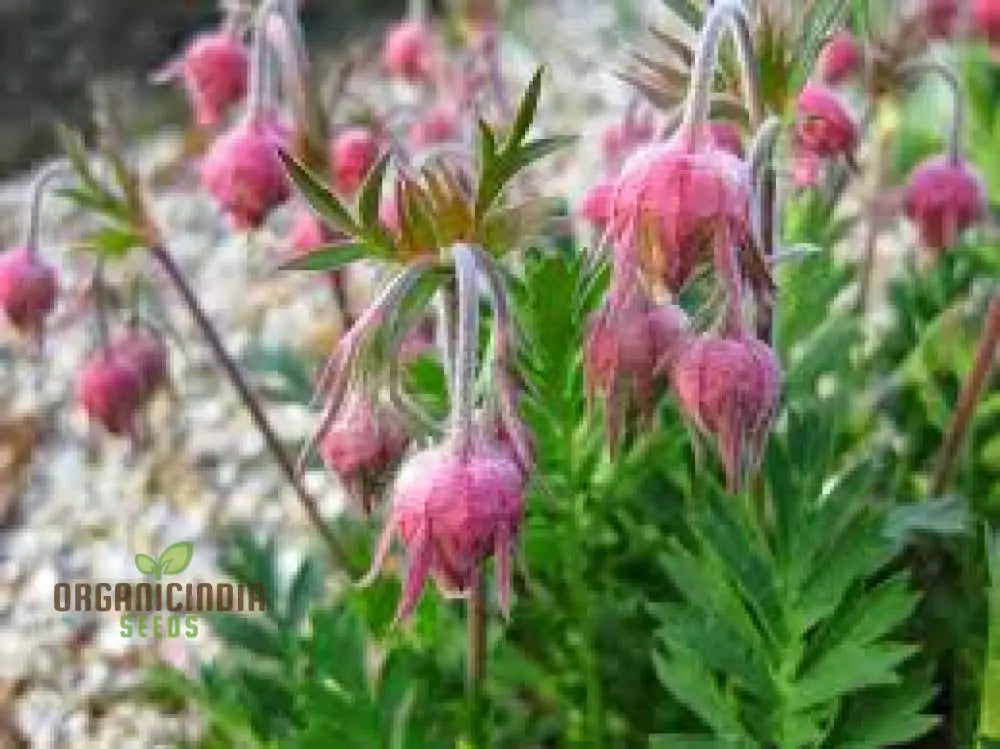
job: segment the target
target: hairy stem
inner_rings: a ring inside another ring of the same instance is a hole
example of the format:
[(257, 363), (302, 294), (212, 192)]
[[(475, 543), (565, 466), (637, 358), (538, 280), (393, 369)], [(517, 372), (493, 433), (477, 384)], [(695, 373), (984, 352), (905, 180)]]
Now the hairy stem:
[(909, 74), (915, 75), (928, 74), (935, 74), (948, 85), (952, 98), (952, 117), (948, 139), (948, 155), (952, 163), (958, 163), (961, 153), (961, 139), (964, 126), (964, 98), (961, 85), (958, 77), (952, 69), (940, 63), (931, 61), (921, 61), (907, 64), (900, 70), (904, 75)]
[(757, 307), (756, 321), (757, 338), (770, 344), (773, 342), (773, 321), (776, 291), (770, 287), (769, 262), (774, 257), (777, 208), (777, 187), (775, 170), (772, 164), (777, 139), (781, 129), (780, 119), (773, 116), (762, 124), (755, 135), (750, 151), (751, 180), (754, 187), (754, 226), (756, 237), (756, 245), (763, 261), (762, 276), (756, 282), (755, 299)]
[(152, 247), (152, 254), (164, 269), (187, 307), (207, 342), (217, 362), (223, 369), (271, 453), (278, 463), (288, 482), (294, 490), (310, 521), (324, 542), (333, 561), (339, 568), (349, 570), (348, 556), (338, 540), (322, 517), (315, 500), (305, 487), (257, 399), (236, 362), (226, 349), (217, 331), (173, 257), (163, 245)]
[(933, 495), (939, 495), (944, 492), (951, 478), (960, 448), (971, 424), (975, 409), (981, 397), (1000, 346), (1000, 290), (996, 290), (992, 298), (980, 338), (973, 366), (961, 390), (952, 419), (942, 443), (938, 461), (932, 480), (931, 491)]
[(710, 103), (713, 80), (718, 60), (718, 49), (722, 31), (727, 26), (732, 29), (740, 65), (744, 98), (752, 129), (760, 125), (763, 115), (763, 107), (749, 22), (742, 5), (734, 0), (722, 0), (710, 8), (705, 18), (691, 70), (691, 82), (685, 106), (682, 127), (689, 137), (699, 137), (698, 132), (709, 118)]
[(469, 721), (468, 736), (471, 749), (485, 749), (488, 745), (488, 724), (485, 706), (486, 644), (487, 610), (484, 577), (480, 567), (474, 573), (466, 604), (467, 626), (467, 689)]
[(32, 183), (29, 196), (29, 220), (24, 237), (24, 245), (30, 254), (36, 254), (41, 220), (41, 207), (46, 190), (53, 180), (62, 175), (72, 173), (71, 169), (67, 161), (62, 158), (45, 167), (37, 174)]
[(456, 343), (454, 373), (454, 391), (452, 405), (452, 425), (462, 450), (467, 450), (472, 436), (473, 425), (474, 398), (479, 322), (478, 297), (478, 275), (473, 249), (465, 245), (456, 245), (453, 249), (458, 294)]

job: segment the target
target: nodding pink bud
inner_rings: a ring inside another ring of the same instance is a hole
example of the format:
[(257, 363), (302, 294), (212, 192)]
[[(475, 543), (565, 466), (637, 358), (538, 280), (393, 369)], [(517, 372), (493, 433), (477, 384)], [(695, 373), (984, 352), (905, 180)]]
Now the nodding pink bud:
[(952, 36), (958, 16), (959, 6), (959, 0), (924, 0), (923, 11), (923, 19), (928, 35), (934, 38), (946, 38)]
[(671, 378), (681, 411), (699, 430), (715, 439), (730, 491), (740, 491), (745, 479), (757, 469), (779, 400), (781, 375), (779, 363), (771, 348), (763, 342), (752, 338), (722, 338), (706, 335), (698, 338), (682, 348), (671, 370)]
[(100, 424), (111, 434), (117, 436), (134, 435), (136, 427), (136, 415), (143, 401), (144, 391), (142, 375), (132, 363), (111, 349), (102, 349), (91, 356), (85, 363), (77, 379), (77, 397), (88, 417)]
[(420, 148), (455, 140), (459, 135), (459, 118), (454, 106), (450, 104), (438, 104), (430, 109), (425, 115), (412, 124), (409, 133), (409, 143), (414, 148)]
[(331, 146), (330, 159), (333, 169), (335, 186), (340, 193), (347, 195), (352, 194), (360, 187), (379, 155), (380, 148), (378, 140), (370, 129), (362, 127), (349, 127), (335, 137)]
[(11, 325), (23, 333), (35, 336), (40, 335), (45, 318), (54, 308), (58, 291), (55, 272), (26, 247), (16, 247), (0, 254), (0, 306)]
[(168, 353), (163, 337), (146, 325), (132, 325), (123, 331), (112, 341), (111, 348), (114, 356), (119, 358), (138, 373), (141, 384), (141, 401), (145, 401), (168, 381)]
[(239, 229), (260, 228), (271, 209), (289, 199), (291, 188), (277, 149), (286, 142), (288, 134), (286, 129), (271, 116), (245, 119), (216, 140), (201, 163), (201, 179), (204, 186), (229, 216), (234, 226)]
[(615, 250), (616, 268), (637, 263), (644, 272), (675, 292), (679, 291), (702, 262), (711, 260), (720, 276), (729, 286), (736, 271), (733, 247), (747, 243), (750, 232), (751, 187), (747, 165), (730, 153), (711, 145), (704, 133), (698, 146), (688, 147), (686, 133), (679, 133), (671, 141), (642, 148), (629, 159), (617, 181), (613, 199), (609, 231)]
[[(396, 419), (379, 405), (372, 403), (358, 392), (351, 392), (346, 397), (319, 446), (319, 454), (328, 468), (339, 476), (350, 489), (360, 482), (377, 477), (401, 457), (408, 440), (407, 436)], [(365, 511), (370, 512), (370, 493), (351, 491), (363, 502)]]
[(397, 535), (405, 548), (408, 562), (402, 597), (397, 612), (397, 619), (406, 618), (416, 605), (428, 577), (432, 576), (443, 593), (450, 596), (466, 595), (482, 562), (491, 555), (496, 557), (498, 601), (505, 614), (509, 609), (511, 566), (514, 542), (522, 519), (524, 507), (525, 477), (517, 463), (487, 433), (479, 433), (465, 450), (454, 438), (414, 455), (403, 466), (392, 489), (392, 503), (386, 525), (381, 535), (368, 579), (377, 574), (387, 554), (393, 538)]
[(736, 124), (729, 121), (717, 120), (708, 123), (707, 128), (710, 135), (717, 148), (727, 151), (738, 158), (743, 159), (745, 154), (742, 131)]
[(846, 30), (841, 30), (832, 36), (820, 52), (816, 65), (819, 79), (827, 84), (839, 84), (857, 72), (862, 63), (863, 56), (861, 46), (852, 34)]
[(798, 96), (796, 108), (797, 115), (796, 136), (799, 145), (823, 157), (831, 157), (839, 155), (852, 156), (857, 144), (858, 133), (856, 125), (844, 102), (834, 92), (824, 85), (814, 82), (808, 82)]
[(198, 34), (186, 49), (181, 64), (184, 83), (198, 124), (210, 127), (218, 122), (228, 107), (240, 101), (246, 95), (248, 79), (248, 54), (242, 43), (230, 32), (224, 30)]
[(432, 70), (434, 43), (433, 33), (427, 25), (418, 20), (407, 20), (392, 26), (387, 33), (383, 53), (383, 63), (388, 73), (412, 82), (419, 82), (429, 79)]
[(923, 243), (928, 249), (942, 250), (955, 244), (961, 233), (971, 226), (985, 218), (987, 211), (986, 190), (980, 177), (963, 161), (955, 161), (947, 155), (939, 155), (928, 159), (916, 167), (911, 174), (904, 193), (904, 209), (908, 217), (918, 228)]
[(287, 236), (285, 240), (285, 245), (293, 256), (307, 253), (319, 247), (333, 243), (337, 235), (331, 230), (310, 210), (306, 208), (299, 208), (296, 212)]
[(991, 44), (1000, 44), (1000, 2), (996, 0), (975, 0), (972, 9), (972, 18), (975, 30)]
[(605, 164), (609, 174), (617, 173), (627, 158), (641, 146), (647, 144), (654, 139), (656, 133), (654, 120), (651, 115), (647, 115), (624, 120), (612, 124), (606, 127), (602, 134), (602, 148)]
[(582, 217), (593, 226), (601, 230), (605, 229), (611, 217), (612, 202), (616, 185), (611, 181), (601, 181), (589, 188), (584, 194), (580, 202), (579, 211)]
[(612, 445), (616, 444), (624, 416), (634, 403), (643, 414), (650, 414), (654, 404), (654, 385), (658, 366), (673, 359), (690, 335), (690, 324), (683, 310), (672, 304), (656, 305), (636, 286), (624, 295), (611, 294), (604, 308), (598, 311), (590, 323), (585, 344), (584, 357), (586, 382), (589, 399), (598, 391), (605, 397), (608, 439)]

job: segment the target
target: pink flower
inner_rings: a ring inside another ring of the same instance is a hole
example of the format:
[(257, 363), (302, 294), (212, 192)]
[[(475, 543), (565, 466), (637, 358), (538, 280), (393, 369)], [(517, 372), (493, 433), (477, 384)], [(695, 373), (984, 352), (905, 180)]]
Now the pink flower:
[(829, 84), (838, 84), (857, 72), (862, 63), (862, 50), (858, 42), (848, 30), (840, 30), (830, 39), (821, 51), (817, 61), (817, 70), (820, 80)]
[(655, 123), (652, 116), (647, 115), (625, 119), (607, 126), (602, 135), (602, 150), (606, 167), (609, 174), (617, 173), (627, 158), (641, 146), (649, 143), (655, 136)]
[(613, 199), (609, 232), (615, 248), (615, 264), (627, 275), (627, 267), (637, 264), (645, 273), (675, 292), (679, 291), (703, 261), (712, 260), (717, 273), (731, 292), (736, 293), (737, 270), (733, 248), (744, 244), (749, 239), (751, 189), (747, 167), (740, 159), (714, 145), (704, 132), (697, 139), (682, 131), (670, 141), (646, 147), (638, 151), (628, 160), (617, 182)]
[(672, 383), (681, 411), (699, 430), (715, 439), (731, 492), (740, 490), (746, 477), (757, 469), (779, 401), (781, 373), (779, 363), (768, 344), (752, 338), (723, 338), (705, 335), (682, 347), (670, 370)]
[(908, 217), (918, 228), (923, 243), (928, 249), (942, 250), (955, 244), (960, 234), (974, 224), (984, 219), (987, 212), (986, 192), (981, 179), (965, 162), (952, 160), (949, 156), (939, 155), (928, 159), (916, 167), (911, 174), (904, 193), (904, 209)]
[(482, 561), (492, 555), (496, 557), (498, 600), (505, 615), (509, 607), (513, 545), (522, 519), (524, 507), (525, 475), (510, 453), (484, 431), (479, 433), (465, 449), (453, 438), (413, 456), (402, 467), (392, 490), (392, 503), (387, 521), (379, 540), (368, 581), (379, 572), (394, 537), (398, 536), (406, 552), (408, 564), (402, 597), (397, 612), (397, 619), (404, 619), (411, 613), (419, 598), (428, 577), (432, 576), (443, 593), (450, 596), (466, 595)]
[(743, 134), (739, 127), (733, 122), (722, 120), (708, 122), (707, 128), (717, 148), (728, 152), (740, 159), (744, 158)]
[(119, 358), (138, 373), (141, 384), (141, 394), (140, 401), (145, 401), (158, 389), (168, 382), (168, 355), (165, 343), (161, 335), (145, 325), (131, 325), (112, 340), (111, 349), (115, 357)]
[(973, 0), (972, 17), (976, 31), (980, 34), (991, 44), (1000, 44), (1000, 0)]
[(923, 17), (928, 34), (932, 37), (941, 38), (946, 38), (952, 35), (958, 15), (959, 5), (958, 0), (924, 0), (923, 11)]
[(433, 33), (427, 25), (418, 20), (407, 20), (392, 26), (386, 37), (383, 52), (383, 64), (389, 73), (411, 82), (419, 82), (429, 79), (432, 70), (434, 42)]
[(438, 104), (430, 109), (425, 116), (413, 123), (410, 129), (409, 136), (410, 145), (415, 149), (456, 140), (459, 134), (459, 119), (454, 107), (449, 104)]
[(824, 85), (809, 81), (800, 93), (797, 102), (796, 140), (801, 147), (823, 157), (852, 156), (857, 144), (857, 127), (843, 102), (834, 92)]
[[(360, 392), (350, 392), (341, 404), (337, 416), (327, 430), (319, 446), (319, 454), (329, 469), (334, 472), (353, 490), (352, 484), (358, 484), (385, 471), (401, 456), (406, 446), (408, 439), (398, 420), (380, 406), (369, 402)], [(360, 496), (366, 512), (371, 512), (371, 496), (361, 488)]]
[(136, 430), (136, 416), (144, 397), (144, 385), (143, 376), (133, 363), (112, 349), (102, 349), (91, 356), (85, 363), (77, 379), (77, 398), (90, 419), (100, 424), (111, 434), (117, 436), (134, 435)]
[(240, 229), (259, 228), (271, 210), (288, 199), (291, 192), (289, 181), (276, 149), (288, 139), (287, 130), (271, 116), (243, 120), (213, 143), (201, 164), (201, 179), (204, 186), (229, 216), (234, 226)]
[(287, 247), (292, 255), (301, 255), (333, 242), (335, 234), (308, 208), (299, 208), (296, 212), (290, 229), (285, 241)]
[(245, 47), (233, 33), (224, 30), (198, 34), (188, 46), (180, 63), (180, 71), (199, 126), (211, 126), (218, 122), (227, 108), (240, 101), (246, 95), (248, 78), (248, 56)]
[(26, 247), (16, 247), (0, 254), (0, 306), (11, 325), (21, 332), (36, 336), (40, 335), (46, 317), (54, 308), (58, 291), (55, 272)]
[(643, 414), (650, 415), (654, 404), (654, 383), (659, 363), (672, 360), (691, 334), (689, 322), (682, 308), (670, 304), (656, 305), (642, 292), (637, 282), (628, 288), (611, 294), (604, 308), (597, 312), (590, 323), (585, 343), (584, 364), (588, 397), (599, 391), (605, 396), (608, 439), (612, 446), (616, 443), (624, 416), (633, 402)]
[(338, 191), (345, 195), (353, 194), (361, 186), (369, 171), (378, 158), (380, 149), (376, 136), (370, 129), (362, 127), (351, 127), (338, 134), (331, 145), (330, 160), (333, 169), (335, 185)]
[(598, 229), (603, 230), (607, 225), (610, 219), (615, 186), (613, 181), (604, 180), (599, 182), (591, 187), (584, 193), (579, 206), (579, 212), (585, 220)]

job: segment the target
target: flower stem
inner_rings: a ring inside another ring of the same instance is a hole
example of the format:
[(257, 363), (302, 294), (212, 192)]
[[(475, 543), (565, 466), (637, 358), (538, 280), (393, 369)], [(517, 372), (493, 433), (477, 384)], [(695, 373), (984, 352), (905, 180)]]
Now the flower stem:
[(207, 315), (173, 257), (163, 245), (156, 245), (151, 250), (154, 257), (163, 267), (194, 319), (218, 363), (223, 369), (273, 456), (277, 461), (288, 482), (294, 490), (310, 521), (324, 542), (334, 563), (340, 568), (350, 571), (348, 555), (321, 515), (315, 500), (304, 486), (284, 448), (240, 369), (223, 344), (215, 327)]
[(976, 406), (983, 392), (1000, 344), (1000, 290), (997, 290), (992, 298), (980, 338), (973, 367), (961, 390), (953, 416), (942, 444), (938, 462), (932, 479), (931, 493), (936, 496), (944, 492), (951, 478), (959, 450), (972, 422)]
[(911, 63), (904, 66), (901, 72), (905, 74), (935, 74), (946, 83), (952, 96), (952, 117), (951, 126), (948, 138), (948, 156), (952, 163), (958, 163), (961, 153), (961, 139), (964, 126), (964, 99), (961, 85), (957, 76), (952, 69), (938, 62), (925, 61)]
[(748, 113), (751, 127), (755, 129), (760, 125), (763, 117), (763, 107), (749, 23), (742, 5), (734, 0), (722, 0), (710, 8), (705, 18), (691, 70), (690, 84), (681, 127), (690, 137), (699, 138), (699, 131), (709, 118), (711, 91), (718, 58), (718, 48), (722, 31), (728, 24), (733, 31), (741, 70), (744, 100)]
[(54, 179), (64, 174), (72, 173), (68, 164), (63, 158), (50, 164), (41, 170), (32, 182), (29, 199), (29, 222), (25, 232), (24, 245), (30, 254), (35, 254), (37, 250), (38, 238), (40, 225), (42, 201), (47, 187)]
[(483, 749), (488, 746), (487, 725), (484, 693), (486, 670), (486, 630), (487, 620), (485, 586), (482, 570), (477, 568), (472, 581), (466, 605), (467, 619), (467, 691), (469, 716), (468, 737), (469, 745), (474, 749)]

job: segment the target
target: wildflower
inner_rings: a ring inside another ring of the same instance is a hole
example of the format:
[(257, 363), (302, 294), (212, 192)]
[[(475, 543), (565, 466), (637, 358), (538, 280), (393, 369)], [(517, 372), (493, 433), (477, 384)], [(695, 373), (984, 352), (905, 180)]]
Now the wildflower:
[(340, 133), (331, 143), (330, 158), (334, 175), (334, 183), (339, 192), (346, 195), (352, 194), (360, 187), (379, 154), (379, 145), (376, 136), (370, 129), (363, 127), (351, 127)]
[(182, 77), (198, 125), (211, 126), (218, 123), (227, 109), (242, 100), (247, 93), (249, 67), (247, 50), (232, 29), (222, 29), (197, 35), (187, 47), (181, 59), (168, 67), (160, 79), (165, 80), (178, 76)]
[(111, 348), (105, 347), (94, 354), (85, 362), (77, 380), (77, 398), (90, 419), (100, 424), (111, 434), (117, 436), (134, 435), (136, 430), (136, 416), (144, 398), (144, 386), (143, 375), (133, 363)]
[(757, 470), (779, 400), (781, 375), (779, 363), (773, 351), (766, 343), (746, 336), (726, 337), (704, 335), (683, 346), (669, 370), (673, 386), (681, 411), (699, 430), (715, 439), (730, 490), (739, 492), (747, 476)]
[(391, 27), (386, 37), (383, 52), (383, 64), (389, 73), (411, 82), (420, 82), (428, 79), (432, 70), (434, 41), (432, 32), (426, 24), (418, 20), (406, 20)]
[(845, 105), (835, 93), (824, 85), (809, 81), (800, 93), (796, 105), (797, 118), (796, 127), (796, 141), (802, 148), (822, 157), (832, 157), (840, 155), (851, 158), (856, 148), (858, 135), (857, 127)]
[(916, 167), (911, 174), (904, 193), (904, 209), (909, 219), (917, 226), (923, 243), (928, 249), (941, 250), (953, 245), (963, 231), (985, 218), (987, 210), (986, 193), (981, 179), (963, 160), (947, 155), (939, 155), (928, 159)]
[(828, 84), (839, 84), (857, 72), (862, 63), (863, 52), (860, 45), (853, 35), (847, 30), (840, 30), (826, 44), (821, 51), (817, 61), (817, 72), (820, 80)]
[(19, 331), (36, 337), (40, 335), (45, 319), (54, 308), (58, 291), (55, 271), (39, 259), (38, 255), (27, 246), (11, 248), (0, 255), (0, 306), (11, 325)]
[(287, 130), (271, 115), (264, 114), (257, 117), (251, 116), (244, 119), (214, 143), (201, 164), (201, 179), (205, 187), (229, 216), (235, 227), (241, 229), (259, 228), (271, 210), (288, 199), (292, 190), (276, 149), (287, 140)]

